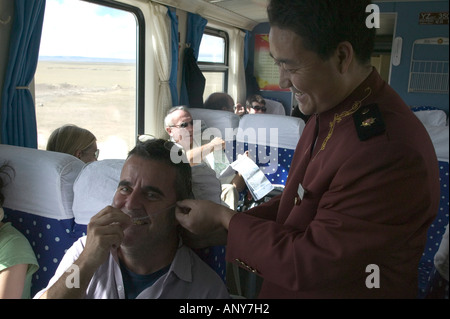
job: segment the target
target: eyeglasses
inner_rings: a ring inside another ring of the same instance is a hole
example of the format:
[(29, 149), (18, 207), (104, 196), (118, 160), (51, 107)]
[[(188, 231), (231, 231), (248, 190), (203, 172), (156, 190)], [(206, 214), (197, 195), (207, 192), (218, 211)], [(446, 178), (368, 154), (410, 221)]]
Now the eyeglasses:
[(262, 106), (252, 106), (252, 107), (255, 111), (259, 111), (266, 112), (267, 108), (264, 106), (260, 107)]
[(168, 127), (186, 128), (190, 125), (191, 126), (193, 126), (193, 120), (189, 121), (191, 122), (181, 122), (183, 123), (176, 125), (172, 125)]
[[(97, 160), (98, 160), (100, 150), (98, 149), (96, 149), (93, 154), (94, 158)], [(93, 153), (88, 152), (87, 150), (83, 150), (82, 152), (81, 150), (82, 154), (89, 155)]]

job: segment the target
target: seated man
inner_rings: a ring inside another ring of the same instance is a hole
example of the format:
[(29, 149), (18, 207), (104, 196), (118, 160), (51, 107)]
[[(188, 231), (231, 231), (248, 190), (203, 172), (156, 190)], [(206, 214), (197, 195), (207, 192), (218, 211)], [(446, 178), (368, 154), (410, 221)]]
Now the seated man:
[(37, 294), (34, 298), (87, 298), (91, 299), (104, 298), (112, 299), (177, 298), (229, 298), (227, 290), (221, 278), (191, 250), (181, 243), (174, 214), (176, 201), (191, 197), (191, 167), (183, 161), (177, 164), (171, 162), (170, 151), (174, 144), (163, 140), (152, 140), (137, 144), (129, 154), (123, 166), (118, 187), (111, 204), (92, 217), (88, 225), (87, 236), (81, 237), (67, 252), (53, 277), (46, 288)]
[(240, 116), (244, 115), (246, 113), (245, 108), (239, 102), (235, 104), (233, 98), (228, 94), (224, 92), (215, 92), (208, 96), (204, 104), (204, 109), (220, 110), (232, 112)]
[[(193, 168), (202, 165), (208, 164), (210, 168), (215, 170), (217, 177), (229, 164), (223, 151), (225, 147), (225, 141), (220, 137), (216, 137), (206, 143), (201, 142), (194, 132), (193, 127), (193, 119), (187, 108), (183, 106), (178, 106), (170, 109), (164, 121), (165, 128), (171, 139), (182, 146), (186, 151), (186, 155)], [(246, 186), (243, 177), (238, 173), (233, 176), (228, 176), (220, 179), (222, 187), (221, 199), (226, 205), (232, 209), (236, 209), (240, 191), (244, 190)]]
[(247, 99), (246, 104), (247, 113), (250, 114), (263, 114), (267, 111), (265, 99), (260, 95), (255, 94), (251, 96)]

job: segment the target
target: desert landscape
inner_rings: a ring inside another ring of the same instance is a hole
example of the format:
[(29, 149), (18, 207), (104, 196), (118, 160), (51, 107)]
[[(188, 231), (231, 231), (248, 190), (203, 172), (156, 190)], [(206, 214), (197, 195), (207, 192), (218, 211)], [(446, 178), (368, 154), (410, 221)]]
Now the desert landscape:
[(38, 134), (38, 149), (45, 149), (48, 138), (53, 130), (65, 124), (71, 123), (90, 130), (97, 138), (97, 142), (100, 153), (99, 159), (116, 158), (125, 158), (127, 153), (134, 145), (136, 138), (136, 88), (136, 65), (132, 63), (69, 61), (58, 61), (40, 60), (35, 74), (35, 93)]

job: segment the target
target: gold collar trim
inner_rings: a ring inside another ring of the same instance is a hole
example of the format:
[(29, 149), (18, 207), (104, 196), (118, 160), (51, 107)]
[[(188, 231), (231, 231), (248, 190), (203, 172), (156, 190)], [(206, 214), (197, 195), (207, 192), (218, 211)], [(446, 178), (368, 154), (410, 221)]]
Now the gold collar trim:
[(316, 154), (313, 159), (314, 160), (315, 158), (319, 153), (325, 149), (328, 142), (332, 136), (336, 124), (340, 122), (346, 117), (351, 115), (357, 111), (361, 106), (363, 101), (367, 99), (372, 93), (372, 91), (371, 87), (367, 87), (363, 92), (367, 92), (366, 96), (364, 97), (360, 100), (354, 102), (350, 109), (342, 112), (343, 113), (338, 114), (334, 114), (334, 119), (329, 124), (330, 128), (327, 136), (324, 140), (319, 150)]

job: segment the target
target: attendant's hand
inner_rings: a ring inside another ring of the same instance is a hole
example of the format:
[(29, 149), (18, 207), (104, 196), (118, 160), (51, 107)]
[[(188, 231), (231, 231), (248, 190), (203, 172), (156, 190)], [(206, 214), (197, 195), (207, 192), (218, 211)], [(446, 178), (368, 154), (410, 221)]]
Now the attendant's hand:
[(187, 232), (184, 233), (186, 240), (191, 242), (190, 246), (194, 248), (219, 245), (226, 243), (226, 237), (229, 224), (232, 217), (236, 212), (223, 205), (217, 204), (211, 201), (203, 200), (184, 200), (177, 203), (175, 215), (178, 221)]

